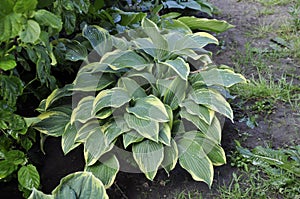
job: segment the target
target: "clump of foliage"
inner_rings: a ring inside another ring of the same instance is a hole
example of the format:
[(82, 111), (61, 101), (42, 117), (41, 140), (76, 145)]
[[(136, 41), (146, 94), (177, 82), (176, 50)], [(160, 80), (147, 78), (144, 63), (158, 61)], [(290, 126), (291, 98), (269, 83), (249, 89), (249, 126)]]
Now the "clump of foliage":
[[(182, 10), (186, 8), (211, 14), (213, 8), (206, 0), (176, 1), (115, 1), (97, 0), (93, 1), (49, 0), (44, 1), (32, 0), (4, 0), (0, 9), (0, 119), (0, 181), (8, 181), (17, 176), (19, 181), (19, 188), (26, 198), (33, 188), (32, 197), (53, 197), (65, 193), (67, 180), (62, 180), (62, 184), (54, 191), (52, 196), (46, 196), (36, 190), (40, 183), (39, 174), (27, 154), (36, 139), (36, 134), (32, 126), (43, 134), (62, 137), (62, 149), (66, 154), (80, 144), (84, 145), (86, 165), (85, 172), (74, 174), (65, 179), (78, 178), (98, 184), (98, 192), (102, 186), (88, 171), (101, 180), (106, 188), (111, 186), (117, 173), (120, 169), (120, 161), (125, 158), (131, 167), (140, 169), (148, 179), (153, 179), (159, 167), (164, 168), (168, 174), (178, 161), (195, 179), (211, 185), (213, 174), (213, 165), (220, 165), (226, 162), (224, 152), (220, 145), (221, 129), (217, 113), (232, 119), (232, 110), (221, 93), (234, 84), (246, 81), (243, 77), (226, 66), (215, 66), (210, 59), (210, 53), (203, 49), (206, 45), (219, 43), (212, 35), (204, 32), (192, 33), (200, 30), (204, 31), (221, 32), (233, 27), (224, 21), (181, 16), (177, 11), (162, 15), (158, 14), (164, 9)], [(73, 63), (78, 61), (83, 61), (87, 64), (81, 68), (73, 83), (65, 85), (66, 80), (57, 76), (54, 72), (73, 74), (79, 69)], [(39, 101), (50, 93), (49, 97), (42, 101), (38, 109), (41, 113), (38, 118), (27, 118), (23, 116), (34, 116), (35, 105), (26, 109), (24, 105), (34, 100)], [(117, 148), (131, 153), (123, 157), (118, 156)], [(94, 49), (96, 57), (87, 57)], [(144, 12), (132, 12), (131, 7)], [(146, 19), (146, 10), (151, 20)], [(93, 26), (87, 24), (97, 24), (103, 27)], [(117, 33), (121, 35), (111, 36)]]
[[(33, 127), (43, 133), (51, 136), (62, 137), (62, 148), (65, 154), (81, 144), (84, 146), (84, 154), (86, 165), (85, 170), (91, 172), (101, 180), (106, 187), (111, 186), (118, 172), (122, 167), (124, 162), (129, 162), (128, 166), (140, 169), (148, 179), (153, 180), (159, 168), (164, 168), (167, 173), (174, 169), (177, 162), (192, 175), (194, 180), (206, 182), (211, 187), (213, 176), (213, 165), (217, 166), (226, 163), (224, 150), (220, 147), (221, 135), (221, 127), (217, 113), (225, 116), (232, 120), (233, 114), (230, 106), (221, 93), (226, 92), (226, 88), (241, 82), (245, 82), (244, 76), (235, 73), (227, 66), (215, 66), (211, 61), (208, 52), (202, 48), (209, 44), (219, 43), (211, 34), (204, 32), (193, 33), (188, 26), (196, 27), (192, 22), (198, 19), (192, 17), (188, 18), (173, 19), (173, 25), (176, 29), (160, 28), (149, 19), (143, 18), (141, 27), (137, 29), (132, 29), (117, 37), (111, 35), (105, 30), (97, 26), (85, 26), (82, 34), (90, 43), (97, 53), (92, 53), (100, 61), (93, 61), (95, 57), (88, 57), (73, 83), (55, 91), (46, 99), (41, 102), (39, 109), (41, 113), (39, 122), (35, 123)], [(210, 21), (214, 23), (220, 21)]]
[[(248, 189), (261, 190), (263, 186), (264, 192), (261, 191), (261, 196), (265, 196), (265, 194), (272, 194), (285, 197), (292, 198), (297, 198), (300, 193), (300, 186), (299, 182), (300, 172), (300, 146), (291, 146), (286, 149), (276, 149), (266, 148), (258, 146), (251, 150), (242, 147), (239, 142), (235, 142), (237, 143), (237, 153), (232, 157), (233, 165), (243, 168), (247, 173), (257, 173), (255, 179), (260, 181), (258, 182), (249, 182), (251, 187), (248, 186)], [(245, 188), (241, 186), (241, 189)], [(245, 193), (250, 191), (244, 191)], [(243, 181), (246, 183), (248, 181)]]

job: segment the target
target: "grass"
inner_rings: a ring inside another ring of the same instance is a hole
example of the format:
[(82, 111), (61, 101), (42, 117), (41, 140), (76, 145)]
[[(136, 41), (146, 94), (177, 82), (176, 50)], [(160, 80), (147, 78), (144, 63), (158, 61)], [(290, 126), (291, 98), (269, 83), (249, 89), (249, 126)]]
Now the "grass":
[(255, 0), (255, 1), (260, 3), (264, 6), (276, 6), (274, 5), (282, 6), (287, 5), (293, 2), (296, 2), (292, 0)]
[(224, 199), (235, 198), (296, 198), (300, 199), (300, 171), (297, 170), (300, 165), (300, 145), (287, 148), (288, 149), (279, 149), (275, 150), (270, 148), (257, 147), (251, 151), (241, 147), (239, 142), (237, 142), (237, 151), (231, 157), (232, 166), (240, 168), (239, 173), (233, 173), (233, 178), (228, 186), (223, 185), (219, 187), (220, 198)]
[(181, 192), (177, 194), (176, 194), (175, 198), (178, 199), (203, 199), (203, 197), (201, 193), (197, 191), (185, 190)]

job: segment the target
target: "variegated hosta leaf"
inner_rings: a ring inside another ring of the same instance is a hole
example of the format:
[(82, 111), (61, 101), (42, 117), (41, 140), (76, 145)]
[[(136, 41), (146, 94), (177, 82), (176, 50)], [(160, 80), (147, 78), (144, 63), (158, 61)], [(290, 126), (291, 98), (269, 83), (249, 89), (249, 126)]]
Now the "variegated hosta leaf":
[(94, 176), (98, 178), (104, 185), (106, 189), (110, 187), (113, 183), (119, 170), (120, 166), (118, 160), (115, 155), (111, 155), (107, 157), (99, 158), (101, 159), (94, 164), (95, 165), (89, 166), (85, 169), (85, 170), (89, 172), (92, 172)]
[(136, 132), (137, 131), (132, 130), (132, 131), (127, 132), (123, 134), (123, 143), (125, 150), (130, 144), (140, 142), (145, 138), (143, 136)]
[[(178, 34), (178, 32), (186, 34), (192, 33), (191, 29), (186, 25), (178, 20), (174, 19), (173, 18), (171, 22), (171, 20), (167, 20), (163, 21), (164, 25), (165, 28), (169, 30), (173, 30), (177, 32), (175, 33)], [(171, 42), (169, 40), (168, 43), (170, 47)], [(178, 13), (176, 14), (180, 14), (176, 16), (180, 16), (182, 14)], [(168, 49), (172, 50), (172, 48), (170, 48)], [(173, 39), (172, 42), (174, 41)], [(161, 17), (163, 17), (162, 15)]]
[(96, 198), (107, 199), (109, 198), (101, 181), (97, 178), (90, 172), (77, 172), (75, 173), (69, 174), (69, 175), (61, 179), (60, 184), (52, 191), (52, 195), (53, 193), (55, 199), (62, 198), (75, 198), (79, 199), (92, 198)]
[(238, 74), (228, 69), (221, 69), (213, 68), (213, 69), (206, 71), (202, 71), (199, 73), (192, 75), (191, 78), (192, 83), (194, 83), (198, 81), (202, 82), (208, 86), (217, 85), (226, 87), (230, 87), (235, 84), (244, 82), (245, 84), (246, 80), (241, 74)]
[(147, 84), (147, 82), (150, 84), (155, 84), (156, 80), (156, 79), (153, 74), (152, 74), (148, 72), (143, 72), (129, 71), (126, 75), (129, 77), (133, 77), (142, 78), (146, 81), (141, 82), (141, 85), (143, 85)]
[(163, 98), (164, 103), (168, 104), (171, 108), (173, 110), (177, 109), (179, 105), (184, 99), (186, 95), (186, 91), (188, 87), (187, 81), (185, 81), (178, 77), (176, 77), (176, 78), (172, 80), (171, 84), (169, 85), (165, 91), (164, 96), (164, 100)]
[(163, 37), (155, 23), (150, 20), (146, 18), (145, 17), (142, 21), (142, 27), (145, 33), (150, 37), (152, 42), (153, 42), (155, 49), (155, 58), (159, 60), (163, 60), (166, 59), (169, 54), (168, 48), (169, 49), (167, 40)]
[(190, 72), (190, 68), (188, 63), (183, 60), (182, 58), (178, 57), (174, 60), (168, 60), (164, 62), (160, 62), (160, 64), (164, 65), (170, 68), (176, 72), (183, 80), (187, 80), (187, 78)]
[(82, 35), (89, 40), (94, 50), (95, 50), (100, 54), (98, 55), (102, 56), (106, 53), (111, 51), (112, 49), (112, 40), (110, 35), (108, 31), (98, 26), (94, 25), (92, 26), (85, 26), (83, 29)]
[(111, 68), (114, 66), (109, 65), (111, 64), (97, 62), (93, 62), (91, 63), (90, 63), (86, 65), (85, 65), (81, 68), (80, 69), (78, 73), (99, 73), (98, 75), (100, 76), (101, 73), (116, 73), (120, 71), (116, 71)]
[(71, 116), (71, 120), (70, 121), (72, 125), (75, 121), (78, 121), (82, 123), (84, 123), (93, 118), (94, 118), (94, 115), (92, 113), (93, 107), (93, 103), (95, 99), (96, 98), (92, 96), (89, 96), (82, 98), (79, 102), (76, 108), (74, 108), (74, 109)]
[[(197, 128), (199, 130), (213, 140), (218, 143), (222, 142), (221, 141), (221, 131), (222, 131), (220, 123), (217, 117), (215, 116), (212, 120), (211, 124), (209, 125), (200, 117), (196, 115), (193, 115), (186, 111), (186, 109), (182, 108), (180, 112), (180, 116), (193, 123)], [(191, 129), (195, 130), (195, 128), (189, 127), (189, 129)]]
[(193, 115), (195, 115), (199, 117), (205, 122), (210, 125), (214, 117), (215, 113), (215, 112), (208, 108), (204, 106), (196, 104), (193, 100), (189, 99), (185, 99), (180, 105), (182, 107), (184, 107), (187, 112)]
[(89, 72), (79, 72), (77, 76), (73, 83), (74, 85), (73, 89), (71, 90), (85, 92), (93, 91), (97, 91), (101, 90), (114, 83), (115, 83), (115, 78), (110, 74), (93, 73)]
[(159, 141), (165, 145), (170, 146), (171, 134), (171, 130), (168, 124), (169, 123), (163, 123), (160, 129), (159, 134)]
[(54, 199), (54, 196), (53, 195), (49, 195), (42, 193), (44, 192), (39, 191), (34, 188), (33, 188), (31, 193), (28, 199)]
[(189, 17), (180, 17), (178, 20), (187, 25), (190, 29), (195, 30), (199, 30), (210, 31), (214, 32), (219, 33), (223, 32), (229, 29), (235, 27), (223, 20), (210, 19), (202, 18), (191, 17), (187, 16)]
[[(188, 112), (187, 111), (185, 108), (183, 108), (180, 110), (180, 114), (181, 118), (185, 118), (187, 120), (191, 122), (202, 132), (206, 133), (207, 130), (209, 126), (202, 118), (201, 120), (201, 117), (197, 115), (193, 115)], [(188, 127), (190, 128), (188, 129), (191, 129), (195, 130), (195, 128)]]
[(216, 91), (209, 89), (200, 89), (192, 92), (189, 96), (190, 100), (191, 99), (198, 104), (203, 105), (227, 117), (233, 121), (233, 112), (230, 106), (230, 105), (224, 98), (221, 94)]
[(110, 68), (111, 68), (116, 71), (119, 70), (123, 70), (127, 68), (132, 69), (134, 69), (138, 71), (142, 70), (148, 66), (148, 62), (141, 56), (132, 50), (123, 51), (117, 50), (114, 51), (109, 53), (107, 53), (105, 54), (100, 61), (100, 63), (103, 63), (110, 64)]
[(133, 144), (132, 148), (133, 156), (140, 169), (145, 175), (149, 180), (153, 180), (157, 172), (158, 168), (161, 164), (163, 160), (164, 156), (164, 154), (163, 145), (159, 143), (154, 142), (150, 140), (144, 140), (144, 141), (134, 144)]
[(165, 122), (169, 121), (168, 113), (167, 112), (163, 103), (158, 98), (153, 95), (151, 95), (149, 96), (137, 99), (134, 106), (133, 107), (129, 107), (127, 108), (127, 112), (134, 114), (137, 117), (141, 119), (150, 120), (160, 122)]
[(134, 129), (135, 130), (141, 135), (146, 138), (147, 138), (156, 142), (158, 142), (159, 130), (159, 124), (157, 121), (141, 119), (131, 114), (125, 113), (124, 116), (125, 120), (130, 128)]
[(59, 111), (49, 111), (44, 113), (43, 113), (37, 117), (41, 119), (41, 120), (33, 125), (34, 128), (43, 133), (48, 135), (56, 137), (61, 136), (63, 135), (65, 128), (65, 127), (70, 120), (70, 116), (67, 114), (63, 112)]
[[(77, 133), (75, 138), (75, 142), (85, 142), (85, 141), (92, 132), (101, 130), (100, 127), (100, 125), (98, 121), (96, 120), (93, 120), (89, 121), (79, 128), (78, 126), (79, 129)], [(97, 129), (98, 128), (100, 129)]]
[(110, 108), (104, 108), (99, 112), (95, 115), (95, 118), (102, 120), (107, 118), (112, 115), (112, 114), (114, 111), (114, 109), (113, 109), (109, 107)]
[(96, 113), (102, 109), (107, 107), (111, 107), (116, 108), (120, 107), (131, 100), (131, 99), (127, 91), (128, 90), (123, 89), (123, 88), (116, 87), (111, 89), (101, 91), (96, 97), (93, 104), (93, 113)]
[(164, 146), (164, 158), (162, 163), (161, 164), (161, 165), (168, 174), (169, 176), (169, 172), (174, 169), (178, 160), (178, 150), (177, 145), (174, 139), (171, 138), (170, 146)]
[(106, 138), (105, 134), (102, 132), (100, 128), (95, 128), (89, 135), (84, 144), (84, 155), (86, 163), (87, 166), (93, 165), (101, 156), (107, 152), (112, 149), (112, 145), (109, 145)]
[(189, 172), (194, 180), (198, 181), (202, 181), (206, 182), (209, 186), (210, 187), (212, 183), (213, 179), (213, 174), (214, 172), (212, 163), (206, 154), (203, 150), (202, 146), (201, 146), (194, 140), (189, 137), (190, 138), (183, 138), (176, 142), (179, 150), (179, 162), (182, 168), (183, 168)]
[(147, 96), (144, 89), (135, 81), (134, 80), (127, 77), (123, 77), (119, 79), (118, 83), (118, 87), (125, 88), (128, 92), (131, 97), (131, 98), (135, 99), (145, 97)]
[(225, 164), (226, 162), (226, 158), (225, 153), (222, 147), (214, 141), (212, 140), (204, 134), (199, 132), (196, 132), (197, 135), (196, 136), (195, 141), (202, 147), (204, 151), (207, 155), (211, 161), (213, 165), (219, 166)]
[(216, 116), (213, 119), (212, 123), (211, 124), (208, 128), (206, 132), (202, 132), (206, 134), (206, 136), (213, 140), (219, 144), (221, 143), (221, 135), (222, 131), (220, 122)]
[(77, 134), (77, 130), (75, 125), (70, 125), (72, 124), (68, 123), (65, 128), (65, 130), (62, 136), (61, 144), (64, 154), (70, 153), (69, 152), (78, 146), (79, 146), (80, 143), (76, 143), (75, 140)]
[(45, 102), (45, 110), (46, 110), (55, 102), (60, 99), (64, 97), (68, 97), (72, 95), (72, 91), (71, 90), (73, 87), (73, 85), (69, 84), (67, 85), (62, 88), (55, 89), (47, 98)]
[(174, 48), (176, 51), (180, 51), (186, 49), (200, 49), (204, 47), (209, 44), (214, 44), (218, 45), (218, 41), (215, 37), (208, 33), (204, 32), (196, 32), (198, 33), (188, 34), (184, 36), (184, 37), (179, 40), (177, 40)]
[(124, 118), (120, 117), (114, 117), (113, 120), (108, 121), (108, 122), (101, 127), (102, 131), (105, 133), (108, 143), (109, 144), (113, 142), (116, 138), (125, 132), (129, 131), (130, 130)]
[(67, 50), (66, 51), (65, 57), (67, 60), (76, 61), (82, 60), (82, 61), (86, 59), (88, 54), (86, 47), (79, 42), (75, 40), (73, 40), (66, 43)]
[(173, 126), (173, 120), (174, 116), (173, 115), (173, 111), (169, 105), (165, 104), (164, 105), (168, 114), (169, 120), (168, 124), (170, 128), (170, 130)]

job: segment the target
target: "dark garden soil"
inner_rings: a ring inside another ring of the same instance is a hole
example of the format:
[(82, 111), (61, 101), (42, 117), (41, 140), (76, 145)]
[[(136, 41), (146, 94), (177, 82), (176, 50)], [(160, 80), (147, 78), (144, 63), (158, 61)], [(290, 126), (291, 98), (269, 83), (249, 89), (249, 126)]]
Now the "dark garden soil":
[[(167, 176), (163, 170), (160, 170), (153, 182), (147, 180), (143, 174), (134, 174), (119, 172), (114, 184), (111, 188), (107, 190), (109, 196), (113, 199), (127, 198), (131, 199), (144, 198), (154, 199), (163, 198), (176, 198), (180, 192), (189, 191), (193, 193), (201, 193), (204, 198), (218, 198), (217, 187), (224, 184), (228, 185), (231, 180), (233, 172), (237, 171), (237, 168), (231, 167), (230, 162), (223, 166), (215, 167), (214, 181), (211, 190), (205, 183), (199, 182), (195, 182), (188, 173), (179, 167), (179, 166)], [(244, 113), (233, 104), (234, 109), (236, 113), (235, 124), (225, 120), (223, 131), (222, 146), (229, 155), (235, 148), (234, 140), (244, 137), (242, 144), (243, 147), (253, 148), (259, 145), (266, 146), (270, 146), (274, 148), (283, 147), (289, 144), (300, 144), (300, 115), (299, 111), (292, 110), (288, 104), (279, 103), (273, 111), (269, 114), (262, 113), (255, 121), (259, 124), (253, 129), (249, 128), (245, 122), (239, 122)], [(244, 52), (246, 43), (250, 42), (255, 46), (260, 47), (269, 46), (272, 33), (261, 39), (251, 39), (245, 35), (253, 30), (263, 20), (266, 24), (271, 22), (275, 25), (287, 17), (287, 8), (283, 6), (274, 7), (274, 14), (260, 17), (257, 13), (261, 8), (260, 4), (245, 0), (240, 1), (234, 0), (210, 0), (214, 5), (220, 9), (220, 13), (214, 17), (219, 19), (223, 19), (236, 26), (235, 28), (216, 36), (222, 43), (222, 50), (220, 46), (212, 50), (216, 52), (213, 58), (217, 64), (224, 64), (234, 66), (232, 58), (237, 51)], [(59, 183), (59, 180), (66, 175), (75, 171), (82, 170), (84, 165), (82, 149), (78, 148), (70, 153), (66, 156), (63, 155), (60, 144), (60, 139), (52, 138), (47, 138), (45, 145), (46, 156), (42, 155), (38, 148), (33, 150), (33, 154), (43, 157), (41, 162), (39, 162), (39, 170), (41, 177), (42, 190), (46, 193), (50, 193)], [(290, 70), (290, 68), (299, 67), (296, 72), (300, 73), (299, 62), (297, 66), (296, 61), (287, 58), (281, 60), (280, 63), (272, 63), (275, 72), (274, 75), (280, 77), (284, 71)], [(0, 184), (0, 198), (22, 198), (17, 192), (17, 187), (11, 187), (11, 184)], [(246, 66), (244, 75), (248, 78), (256, 74), (256, 69), (250, 66)]]

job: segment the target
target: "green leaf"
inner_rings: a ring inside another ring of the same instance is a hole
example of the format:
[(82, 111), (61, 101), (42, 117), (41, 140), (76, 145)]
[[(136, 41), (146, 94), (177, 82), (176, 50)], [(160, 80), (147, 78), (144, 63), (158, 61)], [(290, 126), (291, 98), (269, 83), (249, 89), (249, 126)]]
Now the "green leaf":
[(67, 49), (66, 50), (65, 58), (68, 60), (73, 61), (77, 61), (81, 60), (84, 61), (87, 57), (88, 53), (86, 47), (84, 46), (79, 42), (75, 40), (72, 40), (66, 44)]
[(233, 112), (230, 106), (230, 105), (224, 98), (221, 94), (216, 91), (209, 89), (200, 89), (193, 92), (188, 97), (198, 104), (203, 105), (227, 117), (233, 121)]
[(168, 45), (167, 40), (163, 37), (155, 23), (150, 20), (146, 18), (145, 17), (142, 21), (142, 27), (145, 33), (150, 37), (152, 42), (153, 42), (155, 49), (155, 58), (159, 60), (164, 60), (169, 54), (168, 49)]
[(108, 121), (105, 126), (104, 124), (102, 127), (102, 131), (105, 133), (108, 143), (108, 144), (112, 143), (116, 138), (125, 132), (129, 131), (130, 130), (124, 118), (123, 117), (119, 117), (115, 116), (113, 119), (113, 121)]
[(230, 87), (235, 84), (240, 83), (246, 83), (246, 79), (240, 74), (235, 73), (231, 70), (227, 69), (219, 69), (213, 68), (213, 69), (206, 71), (202, 71), (199, 73), (192, 76), (191, 79), (192, 82), (196, 82), (198, 81), (202, 82), (208, 86), (217, 85), (226, 87)]
[(41, 31), (39, 24), (35, 21), (33, 20), (28, 20), (26, 26), (25, 24), (25, 29), (20, 34), (20, 38), (23, 42), (28, 43), (33, 43), (38, 40), (40, 35)]
[(55, 137), (62, 136), (65, 130), (65, 127), (70, 120), (70, 116), (65, 113), (58, 111), (50, 111), (48, 112), (42, 113), (42, 114), (38, 116), (41, 120), (41, 121), (34, 124), (33, 127), (39, 131), (45, 134), (50, 135)]
[(108, 74), (104, 74), (85, 72), (80, 72), (76, 77), (73, 84), (74, 84), (74, 88), (71, 90), (78, 91), (83, 91), (87, 92), (92, 91), (97, 91), (101, 90), (114, 83), (115, 82), (115, 78), (112, 75)]
[(92, 166), (88, 166), (85, 170), (89, 172), (92, 172), (94, 176), (98, 178), (104, 185), (106, 189), (108, 188), (114, 183), (115, 179), (120, 167), (118, 160), (115, 155), (112, 155), (106, 158), (102, 158)]
[(144, 68), (148, 66), (148, 62), (141, 56), (132, 50), (123, 51), (119, 50), (115, 50), (115, 51), (108, 53), (105, 54), (100, 61), (100, 63), (104, 63), (112, 65), (110, 67), (114, 70), (122, 70), (126, 68), (131, 68), (139, 71), (144, 69)]
[(110, 35), (107, 30), (104, 29), (98, 26), (94, 25), (95, 26), (85, 26), (83, 29), (82, 35), (89, 40), (94, 50), (101, 56), (102, 56), (106, 53), (112, 51), (112, 40)]
[(54, 199), (54, 196), (53, 195), (49, 195), (45, 194), (40, 191), (39, 191), (34, 188), (33, 188), (31, 193), (28, 199)]
[(96, 98), (92, 96), (89, 96), (82, 98), (79, 102), (76, 108), (73, 109), (70, 121), (72, 125), (75, 121), (78, 121), (82, 123), (84, 123), (93, 118), (94, 118), (94, 115), (92, 114), (93, 108), (93, 104), (95, 99)]
[(76, 13), (71, 11), (64, 11), (62, 14), (63, 18), (62, 16), (64, 28), (67, 34), (69, 35), (73, 33), (75, 29), (76, 23)]
[(168, 123), (163, 123), (160, 129), (159, 134), (159, 141), (165, 145), (170, 146), (171, 136), (171, 130)]
[(6, 103), (12, 107), (15, 106), (16, 101), (19, 95), (20, 96), (23, 92), (23, 84), (21, 80), (17, 77), (16, 76), (12, 76), (0, 75), (0, 96), (1, 96), (4, 98), (2, 99), (8, 102)]
[(94, 132), (97, 131), (101, 131), (100, 125), (98, 121), (96, 120), (92, 120), (90, 121), (89, 121), (79, 128), (78, 132), (77, 133), (75, 138), (75, 142), (85, 142), (89, 135)]
[(14, 164), (15, 165), (25, 164), (27, 161), (25, 154), (21, 151), (17, 150), (12, 150), (8, 151), (5, 155), (5, 159), (10, 162)]
[[(173, 30), (177, 32), (180, 32), (186, 34), (192, 33), (191, 29), (186, 25), (180, 21), (178, 20), (172, 19), (174, 20), (168, 20), (164, 21), (164, 27), (169, 30)], [(172, 14), (170, 13), (169, 13), (167, 14), (166, 13), (166, 17), (169, 17), (168, 14)], [(163, 19), (165, 15), (163, 15), (161, 16)], [(170, 45), (170, 41), (168, 41), (169, 47)], [(177, 16), (175, 15), (173, 16), (169, 16), (172, 17)], [(178, 13), (176, 13), (180, 15), (182, 14)]]
[(208, 33), (204, 32), (198, 32), (196, 33), (183, 35), (185, 36), (178, 40), (177, 40), (174, 47), (174, 50), (179, 51), (181, 51), (185, 49), (201, 49), (204, 47), (209, 44), (214, 44), (218, 45), (218, 41), (215, 37)]
[(164, 158), (162, 163), (161, 164), (161, 165), (167, 173), (169, 176), (169, 172), (175, 168), (178, 158), (178, 150), (177, 145), (174, 139), (171, 138), (170, 145), (171, 146), (164, 146)]
[(0, 21), (0, 33), (1, 31), (0, 38), (0, 42), (5, 41), (5, 42), (11, 38), (13, 38), (19, 35), (19, 34), (22, 30), (23, 26), (23, 23), (22, 22), (23, 18), (21, 14), (13, 13), (11, 13), (4, 16), (3, 17)]
[(192, 100), (190, 99), (186, 99), (179, 105), (182, 107), (184, 107), (187, 112), (193, 115), (195, 115), (199, 117), (205, 122), (210, 125), (214, 117), (214, 111), (204, 106), (200, 105), (199, 105)]
[(180, 1), (179, 3), (184, 6), (188, 8), (193, 9), (198, 11), (202, 11), (201, 8), (201, 6), (198, 2), (194, 1), (187, 1), (183, 2), (185, 1)]
[(123, 143), (125, 150), (130, 144), (140, 142), (145, 138), (143, 136), (136, 132), (137, 131), (132, 130), (132, 131), (127, 132), (123, 134)]
[(180, 17), (178, 20), (182, 22), (187, 25), (187, 26), (193, 30), (199, 30), (210, 31), (214, 32), (219, 33), (223, 32), (229, 29), (235, 27), (223, 20), (209, 19), (202, 18), (198, 18), (191, 16), (193, 17)]
[(110, 150), (111, 150), (111, 148), (108, 144), (106, 137), (100, 128), (95, 128), (89, 135), (84, 144), (84, 156), (86, 161), (86, 165), (88, 166), (92, 165), (97, 162), (98, 159), (104, 154)]
[(166, 86), (166, 91), (162, 94), (164, 95), (163, 102), (169, 105), (173, 111), (174, 110), (177, 109), (179, 105), (184, 99), (186, 96), (186, 91), (188, 87), (187, 81), (185, 81), (178, 77), (176, 77), (176, 78), (172, 80), (170, 86), (164, 85), (161, 86)]
[(206, 133), (208, 128), (209, 128), (209, 126), (202, 118), (197, 115), (193, 115), (189, 113), (183, 108), (180, 110), (180, 114), (181, 118), (184, 118), (189, 121), (193, 123), (201, 132)]
[(168, 67), (172, 68), (183, 80), (187, 80), (187, 78), (190, 72), (190, 68), (188, 63), (183, 60), (182, 58), (178, 57), (174, 60), (168, 60), (165, 62), (161, 62), (160, 64), (166, 65)]
[(155, 143), (155, 142), (148, 140), (146, 140), (139, 143), (133, 144), (132, 148), (133, 156), (140, 169), (145, 175), (149, 180), (153, 180), (157, 172), (158, 168), (162, 162), (164, 156), (163, 145), (159, 143)]
[(62, 28), (62, 22), (60, 17), (46, 10), (42, 9), (39, 10), (34, 13), (34, 17), (39, 24), (51, 27), (55, 29), (57, 29), (57, 31), (60, 31)]
[(147, 14), (142, 12), (137, 12), (139, 13), (133, 12), (121, 12), (120, 15), (121, 15), (121, 19), (120, 24), (123, 26), (127, 26), (131, 24), (134, 24), (139, 22), (144, 18), (148, 15)]
[(207, 135), (200, 132), (193, 131), (189, 131), (191, 132), (188, 132), (184, 135), (185, 137), (195, 141), (200, 145), (205, 153), (211, 161), (213, 165), (218, 166), (222, 165), (226, 163), (226, 158), (225, 153), (223, 149), (218, 143), (207, 136)]
[(77, 134), (77, 130), (75, 125), (70, 125), (72, 124), (68, 123), (62, 136), (61, 144), (62, 148), (63, 151), (65, 155), (78, 146), (81, 143), (75, 143), (75, 139)]
[(24, 13), (28, 12), (29, 11), (35, 10), (36, 7), (38, 2), (36, 1), (38, 0), (17, 0), (15, 4), (13, 9), (14, 11), (14, 12), (23, 14)]
[(33, 188), (38, 188), (40, 184), (40, 177), (38, 172), (35, 166), (31, 164), (30, 164), (26, 166), (23, 166), (19, 169), (18, 174), (18, 181), (20, 184), (22, 186), (27, 189), (31, 190)]
[(134, 80), (127, 77), (121, 77), (118, 82), (118, 87), (120, 87), (126, 89), (131, 97), (131, 98), (135, 99), (147, 96), (144, 89)]
[(133, 114), (137, 117), (141, 119), (151, 120), (159, 122), (165, 122), (169, 121), (168, 114), (163, 103), (158, 98), (153, 95), (151, 95), (146, 97), (137, 99), (134, 106), (126, 109), (128, 113), (132, 113)]
[(101, 91), (96, 97), (93, 104), (93, 113), (96, 113), (102, 109), (108, 107), (118, 108), (122, 106), (131, 100), (129, 95), (127, 91), (125, 89), (117, 87), (110, 89)]
[(4, 59), (0, 60), (0, 70), (2, 70), (7, 71), (15, 68), (17, 64), (15, 60), (13, 59), (2, 60)]
[(156, 142), (158, 141), (159, 131), (159, 126), (158, 122), (151, 120), (140, 119), (134, 115), (126, 113), (124, 115), (125, 120), (130, 128), (134, 129), (135, 130), (141, 135), (146, 138), (147, 138)]
[(1, 179), (5, 178), (11, 174), (16, 170), (18, 169), (18, 166), (7, 160), (4, 160), (0, 161), (0, 179)]
[(181, 138), (177, 143), (177, 144), (179, 151), (179, 162), (182, 168), (183, 168), (189, 172), (194, 180), (199, 181), (203, 181), (209, 185), (210, 188), (213, 180), (213, 167), (212, 163), (203, 150), (203, 148), (194, 140), (190, 138)]
[(59, 186), (55, 188), (55, 190), (51, 193), (53, 194), (55, 199), (67, 198), (72, 199), (70, 198), (79, 199), (96, 198), (107, 199), (109, 198), (101, 181), (92, 174), (93, 173), (87, 172), (77, 172), (69, 175), (63, 178), (60, 182)]
[(67, 97), (72, 96), (73, 92), (71, 89), (73, 88), (73, 85), (69, 84), (67, 85), (66, 85), (62, 88), (55, 89), (47, 98), (45, 102), (45, 110), (46, 110), (55, 102), (64, 97)]

